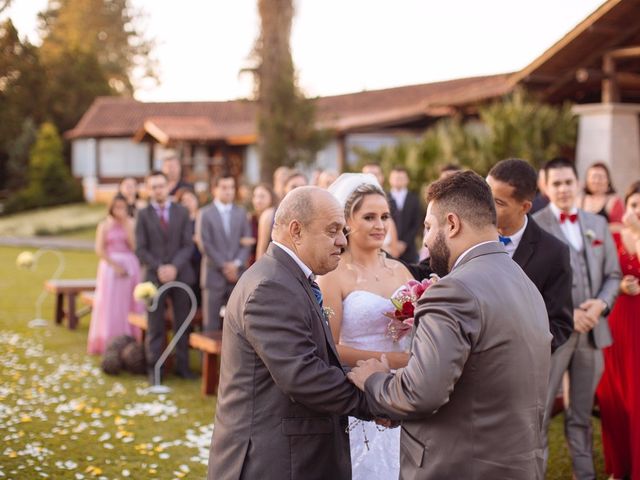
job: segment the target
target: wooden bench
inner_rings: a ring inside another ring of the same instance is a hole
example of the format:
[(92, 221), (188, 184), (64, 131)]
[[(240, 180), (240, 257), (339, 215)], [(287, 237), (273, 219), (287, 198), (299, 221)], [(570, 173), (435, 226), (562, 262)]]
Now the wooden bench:
[[(59, 280), (47, 280), (44, 285), (45, 290), (56, 295), (55, 314), (55, 324), (62, 324), (64, 318), (67, 318), (69, 330), (77, 327), (79, 316), (76, 311), (76, 297), (82, 292), (95, 290), (96, 284), (95, 279), (67, 279)], [(65, 310), (65, 302), (67, 306)]]
[(201, 390), (203, 396), (217, 394), (218, 383), (219, 379), (220, 357), (222, 342), (222, 330), (209, 332), (191, 333), (189, 339), (190, 346), (203, 352), (202, 377)]

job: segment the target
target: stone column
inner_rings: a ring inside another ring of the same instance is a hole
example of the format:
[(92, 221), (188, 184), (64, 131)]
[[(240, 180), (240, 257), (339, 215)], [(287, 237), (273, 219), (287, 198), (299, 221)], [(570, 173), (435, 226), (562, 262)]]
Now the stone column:
[(579, 105), (573, 106), (573, 112), (579, 116), (579, 124), (576, 154), (576, 163), (580, 180), (584, 181), (586, 169), (593, 163), (600, 161), (606, 163), (611, 171), (613, 184), (622, 197), (628, 186), (633, 182), (640, 179), (640, 104), (601, 103)]

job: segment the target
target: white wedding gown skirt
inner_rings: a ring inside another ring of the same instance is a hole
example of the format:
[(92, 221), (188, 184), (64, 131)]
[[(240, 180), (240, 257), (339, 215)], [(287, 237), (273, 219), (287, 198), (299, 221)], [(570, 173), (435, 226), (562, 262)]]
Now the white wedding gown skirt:
[[(343, 301), (343, 317), (340, 338), (340, 344), (363, 350), (380, 351), (404, 351), (408, 348), (409, 334), (396, 343), (387, 336), (388, 319), (383, 313), (395, 310), (389, 299), (367, 291), (357, 290), (350, 293)], [(396, 480), (399, 476), (399, 464), (400, 428), (385, 429), (372, 422), (361, 421), (349, 416), (352, 475), (353, 480)]]

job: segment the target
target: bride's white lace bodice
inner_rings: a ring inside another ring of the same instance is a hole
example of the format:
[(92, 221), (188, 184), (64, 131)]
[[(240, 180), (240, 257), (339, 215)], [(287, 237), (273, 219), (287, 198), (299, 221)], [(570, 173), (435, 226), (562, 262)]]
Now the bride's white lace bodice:
[(391, 300), (374, 293), (362, 290), (354, 290), (343, 299), (343, 317), (341, 327), (339, 344), (364, 350), (390, 352), (402, 351), (406, 350), (409, 334), (396, 343), (387, 334), (387, 327), (390, 319), (383, 314), (393, 311), (394, 307)]

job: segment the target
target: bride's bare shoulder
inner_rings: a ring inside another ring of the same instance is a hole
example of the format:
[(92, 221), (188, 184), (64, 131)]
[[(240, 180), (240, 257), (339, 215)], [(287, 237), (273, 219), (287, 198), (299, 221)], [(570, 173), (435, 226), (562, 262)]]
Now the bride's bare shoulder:
[(391, 268), (394, 273), (394, 276), (405, 277), (412, 277), (411, 274), (405, 265), (401, 261), (390, 258), (385, 258), (385, 262), (388, 268)]

